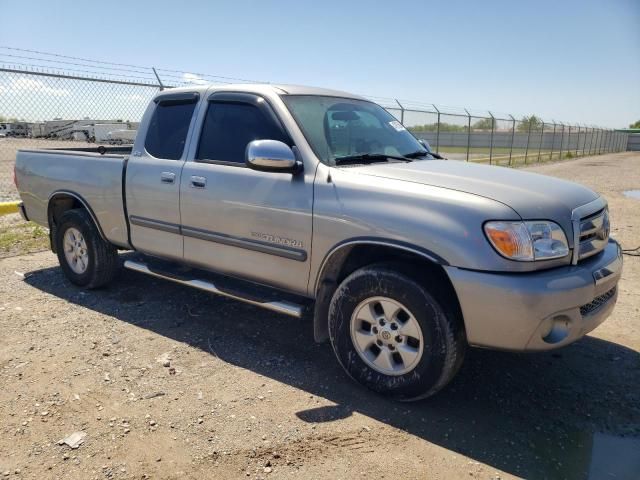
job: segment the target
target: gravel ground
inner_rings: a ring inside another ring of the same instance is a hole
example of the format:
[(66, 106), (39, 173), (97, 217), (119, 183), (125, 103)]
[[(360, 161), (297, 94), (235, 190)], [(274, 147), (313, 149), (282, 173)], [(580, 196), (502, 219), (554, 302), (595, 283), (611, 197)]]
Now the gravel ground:
[[(638, 478), (640, 442), (640, 258), (627, 256), (617, 306), (610, 319), (583, 340), (556, 352), (527, 355), (471, 349), (459, 376), (435, 398), (412, 404), (394, 403), (369, 392), (350, 381), (340, 369), (329, 346), (313, 344), (312, 325), (132, 272), (124, 272), (111, 287), (86, 293), (74, 287), (63, 277), (52, 252), (0, 258), (0, 474), (8, 478), (285, 478), (594, 478)], [(532, 171), (579, 181), (606, 195), (610, 203), (614, 234), (627, 249), (640, 246), (640, 201), (623, 197), (622, 190), (640, 188), (640, 155), (625, 153), (534, 167)], [(58, 442), (74, 432), (86, 433), (83, 444), (74, 449)]]

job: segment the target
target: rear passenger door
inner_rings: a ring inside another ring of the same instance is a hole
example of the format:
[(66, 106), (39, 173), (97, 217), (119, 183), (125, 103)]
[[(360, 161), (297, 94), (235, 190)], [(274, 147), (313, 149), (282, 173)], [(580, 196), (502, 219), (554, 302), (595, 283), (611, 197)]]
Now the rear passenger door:
[(300, 293), (305, 293), (308, 280), (312, 222), (313, 172), (290, 173), (255, 171), (245, 165), (245, 148), (251, 140), (265, 139), (278, 140), (293, 146), (292, 141), (266, 98), (254, 94), (219, 92), (212, 95), (202, 104), (200, 136), (197, 148), (192, 149), (193, 157), (187, 160), (183, 168), (181, 195), (182, 228), (185, 260), (196, 265)]
[(180, 231), (180, 216), (179, 199), (181, 174), (186, 152), (186, 146), (199, 96), (198, 93), (180, 92), (159, 95), (146, 113), (145, 118), (141, 125), (147, 125), (147, 130), (139, 132), (126, 170), (126, 197), (132, 244), (136, 250), (162, 257), (180, 260), (183, 258), (183, 240)]

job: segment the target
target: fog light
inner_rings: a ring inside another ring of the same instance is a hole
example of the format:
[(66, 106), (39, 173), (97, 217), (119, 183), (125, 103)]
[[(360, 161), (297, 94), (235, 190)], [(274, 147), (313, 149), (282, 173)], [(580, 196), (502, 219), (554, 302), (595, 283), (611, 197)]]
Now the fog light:
[(570, 321), (569, 317), (562, 315), (558, 315), (558, 316), (548, 319), (544, 328), (541, 333), (542, 338), (546, 343), (555, 344), (560, 342), (567, 338), (569, 333)]

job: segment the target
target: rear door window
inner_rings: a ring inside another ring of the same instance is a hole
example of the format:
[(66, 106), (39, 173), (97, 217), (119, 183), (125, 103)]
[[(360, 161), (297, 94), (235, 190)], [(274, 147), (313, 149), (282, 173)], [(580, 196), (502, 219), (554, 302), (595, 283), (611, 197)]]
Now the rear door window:
[(166, 102), (160, 101), (156, 107), (148, 128), (147, 135), (145, 141), (145, 148), (149, 154), (157, 158), (165, 159), (178, 160), (182, 157), (191, 120), (196, 104), (195, 100), (188, 103), (172, 102)]

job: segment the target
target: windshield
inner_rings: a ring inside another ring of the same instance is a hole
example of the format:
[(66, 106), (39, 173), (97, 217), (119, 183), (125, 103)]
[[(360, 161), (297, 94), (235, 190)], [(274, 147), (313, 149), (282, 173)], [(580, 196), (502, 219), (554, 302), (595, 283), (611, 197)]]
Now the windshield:
[(311, 95), (284, 95), (282, 98), (297, 122), (314, 151), (322, 162), (334, 166), (337, 158), (359, 155), (378, 155), (403, 156), (425, 151), (424, 147), (390, 114), (377, 104), (367, 101), (354, 99)]

